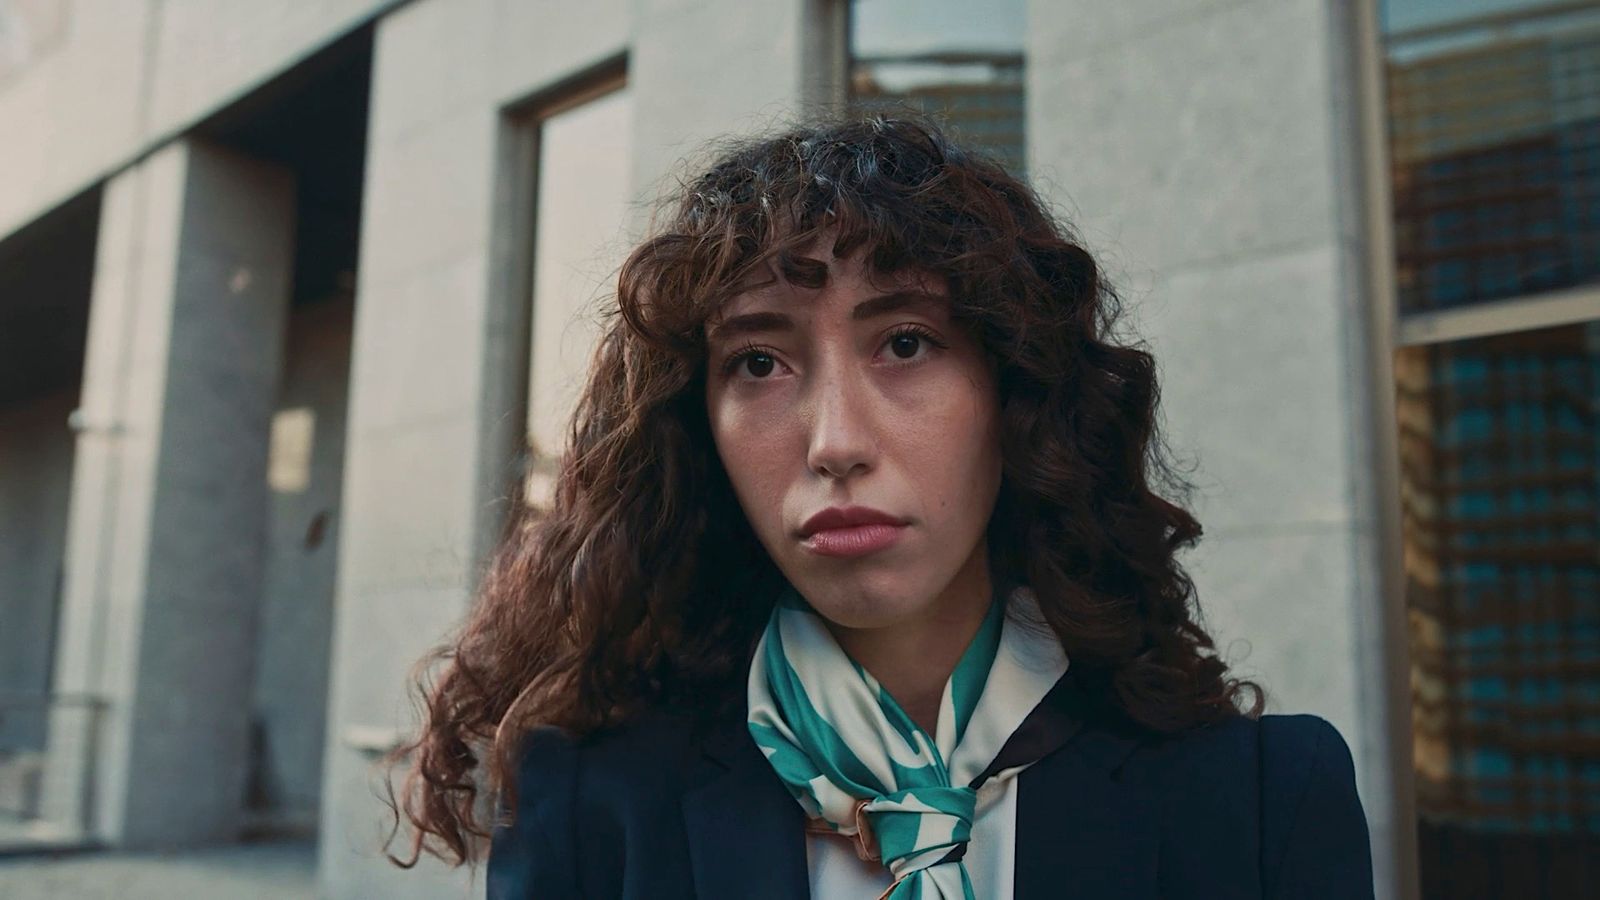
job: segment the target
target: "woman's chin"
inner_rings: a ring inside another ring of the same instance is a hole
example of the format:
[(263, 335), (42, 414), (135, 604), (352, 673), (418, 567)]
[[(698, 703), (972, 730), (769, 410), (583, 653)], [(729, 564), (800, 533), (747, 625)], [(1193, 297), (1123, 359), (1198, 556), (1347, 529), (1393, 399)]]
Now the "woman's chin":
[(834, 626), (855, 631), (877, 630), (902, 626), (916, 619), (921, 610), (915, 602), (900, 596), (884, 596), (864, 592), (854, 596), (827, 598), (820, 602), (813, 602), (812, 606), (820, 615)]

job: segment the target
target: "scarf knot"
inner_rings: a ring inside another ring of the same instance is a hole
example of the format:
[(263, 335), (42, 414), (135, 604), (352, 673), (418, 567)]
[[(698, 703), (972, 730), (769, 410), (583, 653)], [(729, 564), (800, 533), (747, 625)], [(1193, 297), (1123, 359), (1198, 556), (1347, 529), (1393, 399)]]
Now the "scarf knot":
[(870, 827), (883, 863), (899, 879), (940, 862), (951, 848), (969, 842), (976, 811), (976, 790), (970, 787), (924, 786), (894, 792), (870, 801), (864, 807), (865, 817)]

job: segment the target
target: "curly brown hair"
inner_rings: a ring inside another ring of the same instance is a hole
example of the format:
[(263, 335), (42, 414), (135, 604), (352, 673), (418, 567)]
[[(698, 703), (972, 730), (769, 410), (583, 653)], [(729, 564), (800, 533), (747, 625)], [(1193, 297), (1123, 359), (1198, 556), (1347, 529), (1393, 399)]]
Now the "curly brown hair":
[(479, 859), (492, 825), (486, 800), (514, 807), (519, 740), (538, 724), (585, 734), (653, 707), (697, 713), (724, 712), (741, 704), (750, 653), (768, 615), (777, 569), (757, 541), (734, 496), (712, 440), (705, 405), (705, 322), (751, 273), (778, 263), (779, 271), (826, 231), (839, 258), (862, 251), (874, 272), (921, 271), (947, 278), (954, 316), (997, 362), (1003, 432), (1001, 489), (987, 533), (992, 566), (1030, 585), (1085, 688), (1134, 725), (1164, 734), (1262, 709), (1260, 686), (1232, 678), (1199, 620), (1193, 583), (1174, 556), (1202, 535), (1198, 520), (1151, 485), (1179, 498), (1189, 493), (1157, 437), (1158, 384), (1154, 356), (1112, 337), (1123, 306), (1090, 254), (1029, 187), (988, 158), (961, 148), (926, 119), (877, 116), (812, 123), (723, 145), (705, 174), (683, 182), (670, 213), (622, 263), (613, 307), (568, 428), (552, 502), (546, 510), (518, 504), (484, 573), (475, 605), (456, 637), (421, 663), (422, 728), (390, 761), (408, 769), (394, 812), (413, 826), (408, 867), (425, 851), (455, 864)]

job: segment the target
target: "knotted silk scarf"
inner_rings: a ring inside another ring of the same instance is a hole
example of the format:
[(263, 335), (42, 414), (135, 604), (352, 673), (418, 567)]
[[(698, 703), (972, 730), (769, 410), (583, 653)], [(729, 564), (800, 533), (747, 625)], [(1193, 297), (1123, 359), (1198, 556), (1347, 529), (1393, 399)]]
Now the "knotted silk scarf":
[(1062, 677), (1068, 664), (1058, 641), (1040, 619), (1035, 598), (1026, 586), (997, 589), (983, 622), (944, 687), (934, 736), (916, 724), (876, 680), (841, 649), (822, 619), (793, 587), (785, 584), (755, 651), (748, 681), (748, 727), (759, 748), (815, 826), (854, 838), (862, 858), (879, 860), (892, 873), (893, 883), (883, 897), (893, 900), (976, 900), (963, 859), (970, 841), (979, 784), (1014, 777), (1033, 759), (996, 769), (1001, 749)]

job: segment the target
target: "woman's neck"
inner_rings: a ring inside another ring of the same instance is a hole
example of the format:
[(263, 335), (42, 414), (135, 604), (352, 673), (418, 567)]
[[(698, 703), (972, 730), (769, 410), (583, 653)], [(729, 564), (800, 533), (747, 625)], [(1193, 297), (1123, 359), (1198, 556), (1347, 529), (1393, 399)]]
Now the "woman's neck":
[(945, 685), (982, 624), (993, 596), (984, 549), (981, 544), (973, 555), (930, 606), (928, 613), (912, 621), (871, 629), (852, 629), (827, 623), (843, 651), (867, 670), (923, 730), (935, 738), (939, 711)]

